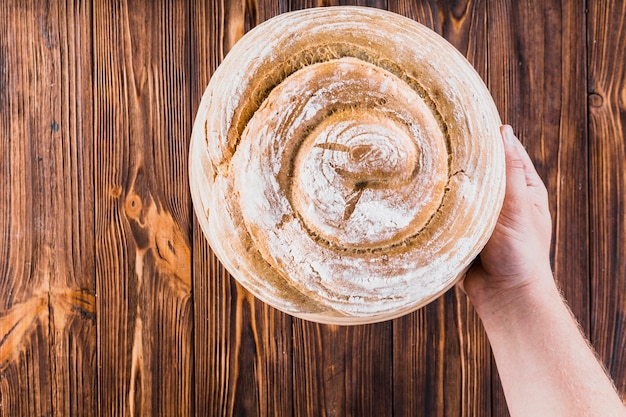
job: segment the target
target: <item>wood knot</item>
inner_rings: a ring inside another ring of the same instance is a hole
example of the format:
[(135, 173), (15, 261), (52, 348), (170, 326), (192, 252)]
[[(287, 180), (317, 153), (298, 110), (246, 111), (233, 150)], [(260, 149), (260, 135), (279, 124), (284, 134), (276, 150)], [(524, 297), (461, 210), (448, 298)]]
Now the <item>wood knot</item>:
[(603, 100), (604, 102), (602, 95), (601, 95), (597, 93), (590, 93), (588, 96), (588, 103), (590, 107), (601, 107), (603, 104)]
[(110, 189), (110, 193), (111, 197), (116, 198), (116, 199), (120, 197), (122, 192), (122, 187), (118, 185), (115, 186)]
[(132, 194), (128, 196), (128, 197), (125, 203), (125, 211), (127, 215), (130, 219), (139, 219), (141, 215), (143, 204), (141, 198), (136, 194)]

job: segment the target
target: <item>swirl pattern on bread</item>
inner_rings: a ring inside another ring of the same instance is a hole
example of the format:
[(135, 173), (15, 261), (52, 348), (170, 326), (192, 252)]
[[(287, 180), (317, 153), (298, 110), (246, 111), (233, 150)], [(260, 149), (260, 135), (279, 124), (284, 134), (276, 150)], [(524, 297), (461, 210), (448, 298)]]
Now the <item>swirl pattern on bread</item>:
[(494, 228), (504, 194), (504, 156), (499, 132), (500, 118), (486, 86), (465, 58), (440, 36), (416, 22), (392, 13), (359, 7), (329, 7), (289, 13), (271, 19), (249, 32), (236, 44), (213, 75), (198, 110), (190, 147), (190, 181), (196, 215), (209, 243), (228, 271), (258, 298), (283, 311), (299, 317), (327, 323), (355, 324), (379, 321), (403, 315), (427, 303), (456, 283), (483, 247)]

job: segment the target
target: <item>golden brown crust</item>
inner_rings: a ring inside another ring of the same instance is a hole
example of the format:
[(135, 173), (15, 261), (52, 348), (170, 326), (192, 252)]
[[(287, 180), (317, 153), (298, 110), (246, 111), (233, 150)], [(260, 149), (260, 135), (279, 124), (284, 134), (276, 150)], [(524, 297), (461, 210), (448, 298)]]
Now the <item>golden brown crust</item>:
[(190, 179), (194, 204), (201, 226), (216, 254), (235, 278), (261, 299), (288, 313), (316, 321), (346, 324), (372, 322), (391, 318), (420, 307), (454, 284), (489, 238), (502, 203), (504, 187), (504, 159), (499, 133), (500, 119), (488, 91), (469, 63), (448, 43), (428, 29), (411, 20), (380, 10), (350, 7), (335, 7), (300, 11), (279, 16), (252, 30), (236, 45), (213, 76), (203, 98), (194, 127), (190, 153)]

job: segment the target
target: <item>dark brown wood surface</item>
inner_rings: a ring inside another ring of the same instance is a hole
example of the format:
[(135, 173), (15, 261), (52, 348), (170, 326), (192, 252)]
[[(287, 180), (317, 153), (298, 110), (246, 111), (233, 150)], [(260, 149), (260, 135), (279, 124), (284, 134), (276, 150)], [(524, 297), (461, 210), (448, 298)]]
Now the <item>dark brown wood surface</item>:
[[(249, 29), (277, 14), (307, 7), (331, 5), (335, 1), (150, 1), (146, 0), (66, 1), (11, 0), (0, 2), (0, 416), (455, 416), (508, 416), (487, 339), (478, 318), (465, 296), (456, 288), (414, 314), (388, 322), (352, 327), (321, 325), (293, 318), (259, 302), (231, 278), (210, 251), (194, 217), (188, 188), (187, 151), (195, 112), (211, 74), (235, 42)], [(383, 8), (411, 17), (443, 35), (472, 62), (489, 87), (504, 121), (513, 125), (528, 150), (549, 190), (554, 229), (552, 257), (555, 275), (569, 304), (626, 399), (626, 4), (621, 1), (378, 1), (347, 2)]]

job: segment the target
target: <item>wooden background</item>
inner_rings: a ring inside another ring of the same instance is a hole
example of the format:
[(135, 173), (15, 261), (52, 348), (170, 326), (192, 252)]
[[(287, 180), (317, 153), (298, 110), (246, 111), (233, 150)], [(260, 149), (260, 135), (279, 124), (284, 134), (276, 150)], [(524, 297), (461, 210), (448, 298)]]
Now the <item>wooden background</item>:
[[(318, 325), (287, 316), (257, 301), (233, 281), (213, 257), (194, 218), (188, 187), (187, 154), (194, 113), (211, 74), (236, 40), (255, 25), (281, 12), (335, 2), (308, 0), (164, 1), (134, 0), (82, 1), (0, 1), (0, 416), (137, 416), (507, 416), (507, 411), (486, 336), (468, 300), (456, 289), (414, 314), (381, 324), (353, 327)], [(554, 223), (553, 268), (567, 299), (624, 397), (626, 393), (626, 160), (626, 4), (618, 0), (472, 1), (379, 1), (363, 2), (409, 16), (447, 37), (475, 66), (490, 88), (504, 121), (514, 126), (547, 184)]]

